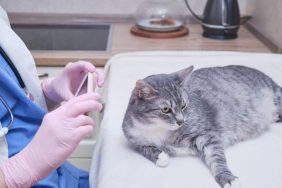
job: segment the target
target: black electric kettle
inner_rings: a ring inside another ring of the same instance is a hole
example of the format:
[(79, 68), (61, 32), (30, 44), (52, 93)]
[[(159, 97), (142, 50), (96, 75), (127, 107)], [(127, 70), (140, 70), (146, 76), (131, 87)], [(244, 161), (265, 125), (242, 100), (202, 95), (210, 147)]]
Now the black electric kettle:
[(241, 18), (240, 16), (240, 12), (237, 0), (208, 0), (204, 10), (203, 17), (196, 15), (192, 10), (187, 0), (185, 0), (185, 4), (195, 18), (201, 22), (204, 31), (202, 35), (209, 38), (218, 39), (232, 39), (237, 38), (237, 33), (241, 24), (243, 24), (249, 20), (251, 16), (245, 16)]

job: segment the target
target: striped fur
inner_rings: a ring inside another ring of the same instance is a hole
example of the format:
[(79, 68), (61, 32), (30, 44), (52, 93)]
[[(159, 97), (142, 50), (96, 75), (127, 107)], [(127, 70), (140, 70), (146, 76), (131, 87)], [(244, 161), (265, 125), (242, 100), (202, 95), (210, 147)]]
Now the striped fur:
[[(195, 155), (201, 158), (210, 170), (216, 181), (223, 187), (238, 187), (238, 180), (228, 168), (224, 152), (224, 148), (241, 141), (258, 136), (269, 128), (270, 124), (278, 120), (282, 117), (282, 107), (281, 102), (282, 92), (281, 88), (270, 78), (258, 70), (242, 66), (228, 66), (200, 69), (192, 72), (193, 66), (172, 74), (163, 74), (150, 76), (142, 80), (137, 81), (136, 87), (132, 93), (124, 119), (123, 124), (123, 130), (126, 137), (136, 150), (153, 162), (164, 166), (168, 164), (168, 160), (163, 153), (174, 156), (185, 154)], [(165, 113), (160, 110), (168, 107), (170, 108), (170, 113)]]

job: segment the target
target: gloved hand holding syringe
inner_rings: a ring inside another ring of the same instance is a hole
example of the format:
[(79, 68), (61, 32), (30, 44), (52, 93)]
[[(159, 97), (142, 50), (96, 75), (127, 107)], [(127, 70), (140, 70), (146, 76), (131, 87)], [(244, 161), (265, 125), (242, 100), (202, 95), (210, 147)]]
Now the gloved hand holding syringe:
[[(43, 82), (43, 92), (48, 99), (59, 103), (66, 101), (61, 106), (45, 115), (38, 131), (30, 143), (19, 153), (1, 165), (1, 169), (5, 177), (6, 186), (15, 188), (18, 187), (29, 187), (49, 174), (53, 170), (64, 162), (75, 149), (81, 140), (93, 133), (93, 128), (95, 123), (93, 119), (85, 114), (92, 112), (98, 112), (102, 109), (102, 105), (99, 101), (100, 95), (94, 92), (76, 94), (80, 96), (74, 96), (80, 85), (83, 89), (81, 82), (86, 80), (85, 76), (88, 72), (96, 74), (97, 84), (100, 88), (103, 84), (104, 80), (103, 74), (97, 72), (95, 67), (90, 63), (81, 61), (81, 62), (70, 64), (65, 67), (62, 74), (55, 78), (50, 78)], [(93, 86), (93, 92), (96, 87)]]
[(47, 103), (51, 103), (51, 105), (57, 105), (74, 97), (79, 94), (82, 95), (83, 91), (79, 93), (76, 92), (81, 91), (81, 88), (85, 82), (87, 75), (94, 75), (92, 88), (90, 87), (88, 91), (95, 91), (95, 86), (102, 87), (104, 83), (104, 74), (96, 68), (91, 63), (84, 61), (79, 61), (75, 63), (71, 63), (67, 64), (62, 72), (59, 76), (55, 77), (48, 78), (42, 82), (42, 88), (46, 97)]

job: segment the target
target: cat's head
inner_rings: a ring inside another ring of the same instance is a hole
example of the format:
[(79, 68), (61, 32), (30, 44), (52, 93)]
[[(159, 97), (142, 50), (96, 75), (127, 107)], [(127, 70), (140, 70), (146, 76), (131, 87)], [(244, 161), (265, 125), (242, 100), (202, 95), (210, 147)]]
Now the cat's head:
[(160, 126), (165, 129), (170, 130), (176, 130), (183, 126), (185, 122), (185, 119), (183, 113), (189, 105), (188, 97), (184, 87), (183, 87), (187, 82), (193, 70), (193, 66), (187, 68), (177, 72), (170, 74), (162, 74), (149, 76), (142, 80), (138, 80), (135, 87), (134, 94), (137, 98), (138, 102), (138, 114), (140, 114), (141, 118), (146, 118), (147, 121), (151, 122), (152, 125)]

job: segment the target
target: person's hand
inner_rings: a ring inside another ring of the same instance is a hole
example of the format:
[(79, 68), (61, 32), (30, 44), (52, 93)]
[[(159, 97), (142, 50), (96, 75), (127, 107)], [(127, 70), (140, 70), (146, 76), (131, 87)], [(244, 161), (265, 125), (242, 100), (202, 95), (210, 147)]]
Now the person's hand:
[(71, 63), (67, 64), (64, 69), (60, 75), (56, 77), (52, 77), (48, 78), (42, 82), (42, 88), (45, 95), (48, 99), (54, 102), (59, 103), (63, 101), (66, 101), (74, 97), (74, 95), (84, 77), (88, 72), (95, 73), (97, 74), (97, 85), (101, 88), (104, 82), (104, 75), (98, 70), (94, 67), (94, 65), (89, 62), (83, 61), (77, 61), (79, 62)]
[(88, 93), (71, 99), (60, 107), (46, 115), (45, 116), (39, 129), (32, 141), (19, 153), (3, 163), (1, 169), (5, 177), (5, 181), (8, 188), (14, 188), (21, 187), (19, 188), (29, 187), (49, 174), (53, 170), (63, 163), (66, 158), (72, 153), (82, 139), (91, 134), (93, 131), (94, 120), (84, 114), (95, 111), (99, 111), (102, 109), (102, 105), (97, 100), (101, 97), (95, 93)]

